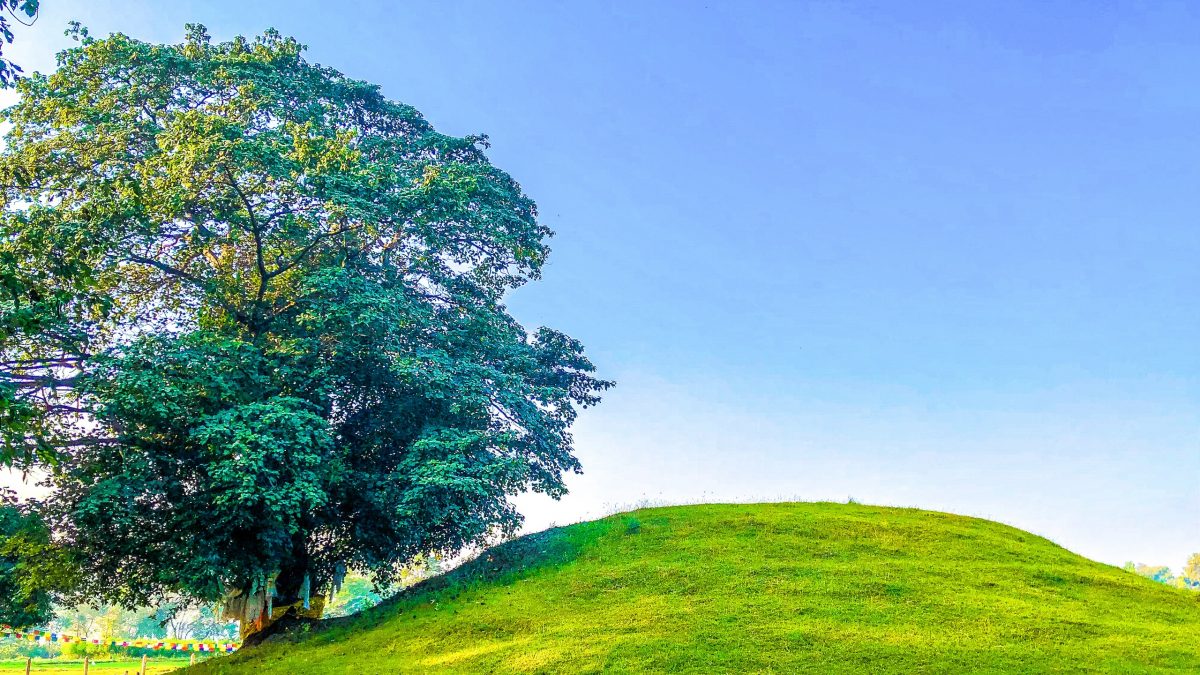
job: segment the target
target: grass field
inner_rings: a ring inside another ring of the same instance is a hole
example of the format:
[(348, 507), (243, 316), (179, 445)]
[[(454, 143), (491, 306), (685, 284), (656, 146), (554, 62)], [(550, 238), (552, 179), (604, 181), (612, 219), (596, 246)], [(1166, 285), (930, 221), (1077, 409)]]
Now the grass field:
[(1200, 595), (1160, 585), (1119, 569), (1090, 561), (1031, 534), (993, 522), (933, 512), (854, 505), (806, 504), (712, 505), (648, 509), (549, 531), (510, 542), (446, 576), (435, 578), (365, 614), (340, 620), (293, 640), (270, 643), (196, 666), (191, 675), (246, 673), (273, 675), (428, 672), (567, 673), (593, 672), (936, 673), (987, 672), (1200, 672)]
[[(34, 660), (31, 672), (41, 675), (81, 675), (83, 671), (82, 661)], [(127, 673), (133, 675), (139, 672), (140, 660), (134, 660), (90, 663), (89, 674), (120, 675)], [(157, 675), (177, 671), (188, 663), (180, 660), (160, 661), (150, 660), (147, 666), (147, 675)], [(0, 675), (24, 674), (25, 670), (25, 660), (18, 662), (0, 662)]]

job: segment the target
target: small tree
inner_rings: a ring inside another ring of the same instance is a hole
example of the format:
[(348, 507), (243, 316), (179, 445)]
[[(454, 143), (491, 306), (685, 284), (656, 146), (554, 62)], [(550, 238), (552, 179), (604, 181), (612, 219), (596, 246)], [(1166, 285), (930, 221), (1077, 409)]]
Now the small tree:
[(1193, 553), (1188, 559), (1184, 567), (1180, 580), (1184, 586), (1189, 588), (1200, 589), (1200, 553)]
[(184, 43), (148, 45), (118, 34), (99, 41), (76, 29), (81, 45), (59, 55), (57, 73), (22, 78), (0, 167), (7, 204), (0, 221), (0, 427), (9, 463), (47, 465), (56, 489), (45, 510), (59, 538), (78, 554), (83, 573), (79, 594), (135, 607), (182, 597), (225, 603), (250, 620), (272, 604), (304, 603), (335, 588), (348, 570), (359, 570), (387, 586), (417, 555), (455, 550), (517, 527), (522, 520), (507, 498), (528, 489), (561, 496), (564, 473), (579, 470), (569, 429), (579, 407), (591, 406), (610, 383), (596, 379), (579, 342), (550, 328), (526, 331), (501, 304), (504, 293), (540, 276), (550, 233), (516, 183), (486, 160), (484, 136), (456, 138), (436, 133), (414, 108), (385, 99), (376, 87), (303, 60), (301, 45), (276, 33), (214, 45), (200, 26), (190, 26)]

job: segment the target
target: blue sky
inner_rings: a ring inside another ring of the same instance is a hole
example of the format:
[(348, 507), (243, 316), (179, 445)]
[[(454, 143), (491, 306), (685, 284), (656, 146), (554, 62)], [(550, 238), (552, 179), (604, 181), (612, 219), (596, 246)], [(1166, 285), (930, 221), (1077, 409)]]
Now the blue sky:
[(387, 96), (416, 106), (445, 134), (489, 133), (492, 160), (520, 180), (558, 234), (544, 279), (513, 294), (509, 306), (528, 325), (550, 324), (582, 339), (604, 375), (620, 381), (603, 405), (582, 417), (576, 436), (585, 471), (562, 502), (524, 497), (531, 528), (578, 519), (642, 499), (669, 501), (798, 498), (919, 506), (993, 518), (1029, 529), (1099, 561), (1179, 564), (1200, 546), (1200, 46), (1200, 10), (1184, 2), (1145, 7), (1090, 3), (906, 3), (490, 2), (336, 3), (47, 0), (36, 26), (19, 30), (11, 55), (33, 69), (50, 69), (67, 20), (77, 17), (98, 36), (117, 30), (145, 40), (178, 41), (188, 20), (204, 23), (218, 39), (275, 27), (309, 45), (309, 58), (382, 86)]

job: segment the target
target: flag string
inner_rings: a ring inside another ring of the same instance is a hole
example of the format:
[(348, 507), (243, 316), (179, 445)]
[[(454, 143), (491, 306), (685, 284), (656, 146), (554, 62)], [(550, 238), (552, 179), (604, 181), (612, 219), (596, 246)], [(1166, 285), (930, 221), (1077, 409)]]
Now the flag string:
[(46, 643), (82, 643), (115, 647), (130, 647), (164, 651), (205, 652), (222, 652), (229, 653), (238, 649), (241, 645), (235, 642), (208, 641), (200, 640), (140, 638), (130, 639), (114, 639), (101, 640), (67, 632), (27, 629), (16, 629), (8, 625), (0, 625), (0, 636)]

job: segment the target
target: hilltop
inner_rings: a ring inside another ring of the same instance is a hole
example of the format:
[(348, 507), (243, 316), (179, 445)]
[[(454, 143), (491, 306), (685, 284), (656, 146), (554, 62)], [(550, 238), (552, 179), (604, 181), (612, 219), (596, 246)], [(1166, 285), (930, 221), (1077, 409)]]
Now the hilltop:
[(456, 570), (423, 583), (372, 610), (197, 666), (189, 675), (245, 673), (290, 675), (348, 673), (450, 672), (836, 672), (1200, 672), (1200, 597), (1076, 555), (1038, 536), (990, 521), (922, 510), (825, 503), (686, 506), (646, 509), (530, 535), (496, 547)]

